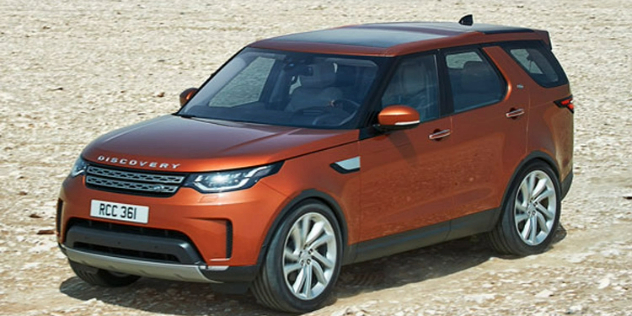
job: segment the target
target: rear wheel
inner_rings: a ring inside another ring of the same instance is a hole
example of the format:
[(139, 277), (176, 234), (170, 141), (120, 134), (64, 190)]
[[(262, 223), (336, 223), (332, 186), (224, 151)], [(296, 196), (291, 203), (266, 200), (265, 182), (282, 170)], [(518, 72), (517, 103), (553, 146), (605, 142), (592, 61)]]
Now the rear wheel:
[(317, 201), (308, 200), (299, 204), (289, 216), (284, 221), (272, 240), (262, 268), (252, 287), (252, 292), (260, 303), (274, 309), (290, 312), (305, 312), (314, 310), (322, 306), (328, 298), (339, 274), (341, 262), (342, 250), (341, 233), (336, 218), (328, 207)]
[(105, 287), (120, 287), (129, 285), (141, 278), (138, 276), (114, 272), (84, 265), (73, 261), (69, 261), (70, 266), (76, 275), (88, 284)]
[(561, 195), (559, 181), (556, 175), (548, 164), (538, 161), (530, 165), (521, 171), (509, 188), (509, 194), (502, 208), (502, 215), (496, 227), (489, 235), (492, 247), (500, 253), (524, 256), (543, 252), (550, 246), (559, 224), (561, 209), (560, 199)]

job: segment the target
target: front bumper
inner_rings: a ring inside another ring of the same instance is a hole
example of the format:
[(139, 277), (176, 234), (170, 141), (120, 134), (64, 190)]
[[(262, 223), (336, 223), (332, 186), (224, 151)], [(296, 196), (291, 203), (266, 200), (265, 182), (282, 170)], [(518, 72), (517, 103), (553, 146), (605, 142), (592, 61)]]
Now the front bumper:
[[(210, 268), (202, 264), (196, 265), (172, 264), (116, 257), (103, 255), (77, 250), (60, 245), (61, 249), (65, 253), (69, 260), (89, 266), (115, 272), (130, 274), (140, 276), (179, 281), (208, 283), (217, 282), (209, 279), (200, 271), (204, 269)], [(226, 270), (227, 266), (221, 267), (211, 267), (217, 271)]]
[(110, 271), (154, 278), (180, 281), (204, 283), (217, 283), (250, 282), (255, 278), (258, 270), (257, 266), (227, 267), (229, 266), (208, 266), (204, 264), (173, 264), (109, 256), (83, 251), (72, 249), (60, 244), (60, 248), (70, 261)]
[[(118, 229), (108, 231), (100, 238), (95, 237), (88, 244), (126, 250), (165, 253), (161, 251), (153, 251), (141, 244), (135, 244), (134, 239), (141, 241), (148, 238), (147, 231), (153, 231), (149, 236), (156, 236), (155, 232), (180, 233), (185, 236), (198, 256), (196, 260), (185, 261), (177, 260), (166, 264), (191, 264), (212, 267), (208, 269), (202, 269), (202, 273), (215, 275), (223, 267), (243, 267), (256, 266), (268, 231), (281, 208), (286, 202), (287, 197), (272, 189), (262, 181), (248, 190), (214, 194), (202, 194), (190, 188), (180, 188), (177, 193), (169, 197), (153, 197), (110, 192), (86, 188), (83, 176), (66, 179), (61, 190), (58, 209), (58, 242), (68, 248), (80, 251), (87, 251), (104, 256), (112, 255), (138, 261), (152, 261), (153, 257), (130, 256), (125, 253), (103, 251), (99, 248), (80, 249), (68, 243), (69, 231), (79, 222), (93, 224), (117, 226)], [(98, 200), (150, 207), (148, 224), (142, 224), (90, 217), (91, 200)], [(102, 244), (115, 234), (128, 231), (132, 236), (116, 235), (127, 240), (119, 245)], [(178, 245), (168, 245), (157, 243), (159, 247), (175, 249), (175, 252), (182, 252)]]
[(59, 244), (62, 251), (71, 261), (110, 271), (155, 278), (179, 281), (208, 283), (241, 282), (250, 282), (255, 278), (258, 270), (258, 265), (237, 267), (221, 266), (210, 266), (205, 264), (195, 247), (186, 237), (177, 237), (140, 236), (128, 233), (109, 231), (79, 224), (75, 224), (67, 231), (65, 244)]

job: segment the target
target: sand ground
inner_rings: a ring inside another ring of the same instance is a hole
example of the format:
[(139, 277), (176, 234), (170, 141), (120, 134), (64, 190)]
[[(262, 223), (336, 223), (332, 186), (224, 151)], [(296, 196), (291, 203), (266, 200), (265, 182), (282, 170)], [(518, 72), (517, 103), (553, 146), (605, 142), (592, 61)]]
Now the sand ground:
[(54, 208), (60, 184), (83, 147), (95, 137), (112, 129), (175, 111), (178, 107), (177, 96), (185, 88), (198, 85), (240, 47), (255, 40), (281, 34), (363, 22), (426, 20), (455, 20), (467, 13), (473, 13), (477, 21), (548, 29), (551, 33), (555, 52), (568, 73), (576, 101), (574, 186), (563, 204), (561, 240), (546, 254), (519, 259), (499, 258), (475, 237), (343, 268), (333, 303), (312, 315), (632, 315), (632, 89), (631, 72), (632, 58), (632, 11), (629, 0), (574, 0), (472, 1), (462, 0), (408, 1), (338, 1), (266, 0), (248, 1), (0, 0), (0, 203), (0, 315), (252, 315), (275, 314), (255, 304), (252, 296), (231, 296), (215, 294), (203, 285), (144, 279), (126, 289), (96, 289), (81, 282), (72, 273), (56, 245), (53, 235), (37, 235), (38, 231), (54, 228)]

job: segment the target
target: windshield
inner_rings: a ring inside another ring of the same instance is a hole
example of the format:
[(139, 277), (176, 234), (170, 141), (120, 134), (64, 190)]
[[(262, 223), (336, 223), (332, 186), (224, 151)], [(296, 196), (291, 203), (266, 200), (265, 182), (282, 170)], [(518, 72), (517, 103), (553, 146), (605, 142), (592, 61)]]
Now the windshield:
[(246, 48), (231, 60), (212, 77), (179, 113), (179, 115), (232, 121), (250, 122), (262, 124), (335, 129), (349, 129), (357, 127), (359, 114), (374, 83), (384, 59), (377, 57), (347, 56), (325, 55)]

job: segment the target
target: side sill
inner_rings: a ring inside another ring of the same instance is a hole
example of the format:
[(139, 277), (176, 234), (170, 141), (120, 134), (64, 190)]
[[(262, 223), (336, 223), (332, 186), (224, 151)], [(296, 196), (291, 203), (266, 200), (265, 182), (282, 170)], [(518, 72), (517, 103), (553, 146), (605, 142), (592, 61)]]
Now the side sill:
[(383, 237), (373, 240), (366, 241), (351, 245), (347, 248), (348, 254), (347, 260), (343, 264), (357, 263), (436, 244), (446, 241), (473, 235), (489, 231), (494, 227), (500, 214), (500, 208), (490, 209), (448, 221), (417, 229), (389, 236)]
[(494, 227), (500, 215), (501, 208), (497, 208), (488, 210), (468, 215), (451, 220), (450, 225), (451, 227), (450, 232), (446, 240), (451, 240), (486, 232), (491, 231)]
[(370, 260), (386, 256), (419, 248), (430, 245), (439, 243), (446, 240), (449, 232), (449, 221), (429, 226), (372, 240), (361, 242), (348, 250), (355, 248), (356, 253), (355, 258), (351, 263), (356, 263)]

